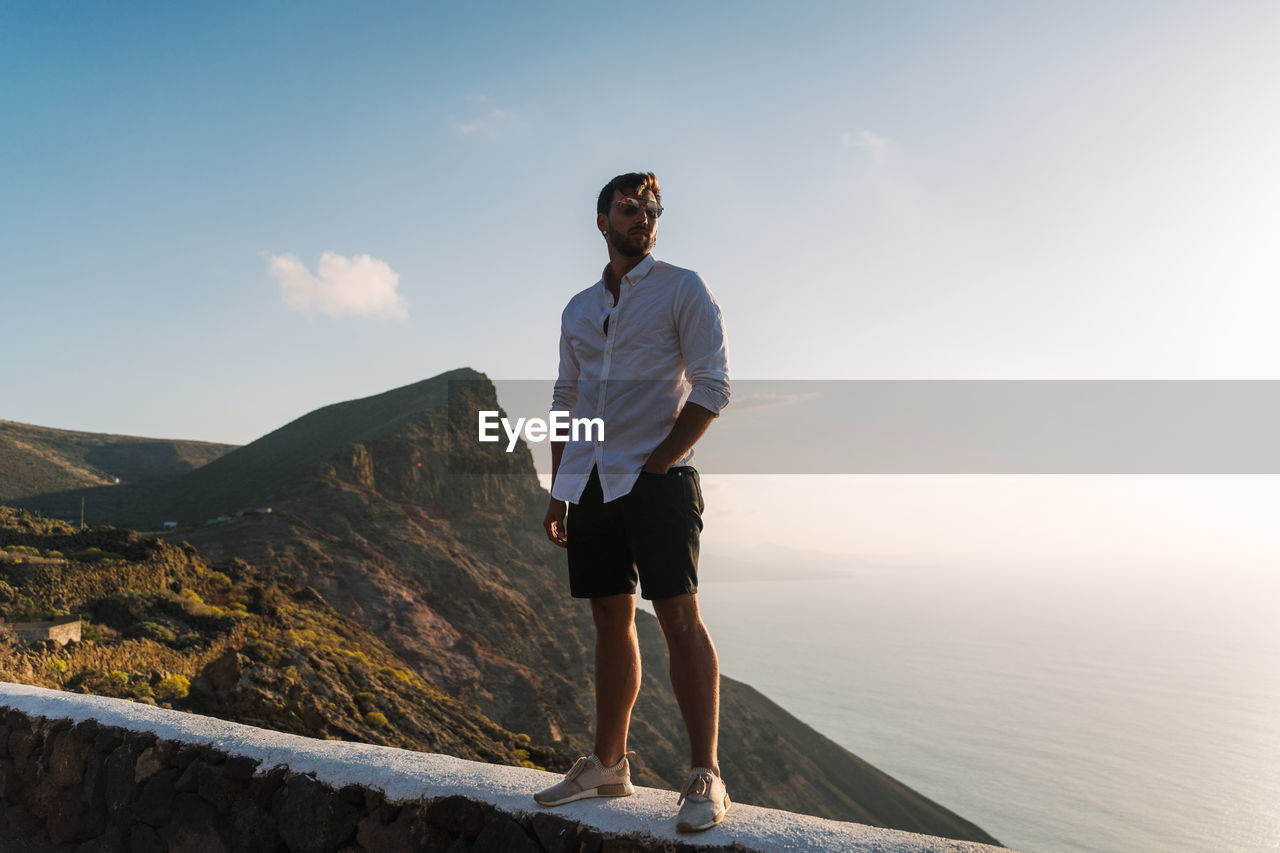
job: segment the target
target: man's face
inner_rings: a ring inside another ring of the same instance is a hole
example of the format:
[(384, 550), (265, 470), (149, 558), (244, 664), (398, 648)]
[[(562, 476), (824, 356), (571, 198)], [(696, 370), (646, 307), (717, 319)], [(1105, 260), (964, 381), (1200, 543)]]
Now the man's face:
[[(610, 245), (623, 257), (642, 257), (651, 251), (656, 240), (657, 220), (647, 209), (646, 205), (656, 201), (652, 191), (646, 189), (642, 192), (623, 192), (615, 190), (608, 214), (598, 214), (598, 225), (605, 233)], [(618, 203), (630, 200), (637, 203), (632, 205)]]

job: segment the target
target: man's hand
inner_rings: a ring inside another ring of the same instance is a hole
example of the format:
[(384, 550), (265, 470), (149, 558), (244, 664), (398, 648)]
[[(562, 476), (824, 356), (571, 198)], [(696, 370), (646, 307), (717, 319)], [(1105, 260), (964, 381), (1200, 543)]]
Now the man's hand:
[(567, 530), (565, 522), (567, 507), (566, 502), (552, 498), (543, 521), (543, 525), (550, 541), (561, 547), (567, 547)]
[(651, 473), (665, 474), (688, 452), (705, 432), (717, 414), (695, 403), (687, 403), (680, 412), (668, 435), (659, 446), (652, 451), (641, 469)]

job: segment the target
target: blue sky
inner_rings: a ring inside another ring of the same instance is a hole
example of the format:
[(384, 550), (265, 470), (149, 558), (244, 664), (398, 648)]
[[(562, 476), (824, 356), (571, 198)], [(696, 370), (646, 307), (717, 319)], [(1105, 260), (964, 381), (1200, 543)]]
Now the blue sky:
[[(552, 376), (556, 316), (568, 295), (592, 281), (603, 262), (590, 208), (596, 188), (619, 170), (654, 168), (667, 191), (658, 255), (702, 271), (726, 308), (736, 373), (745, 377), (1277, 378), (1280, 354), (1262, 320), (1276, 305), (1280, 62), (1273, 57), (1280, 17), (1273, 4), (665, 4), (630, 12), (596, 4), (280, 4), (167, 5), (8, 4), (0, 14), (3, 192), (0, 201), (5, 363), (23, 365), (6, 380), (5, 418), (70, 428), (243, 443), (317, 405), (392, 388), (465, 363), (503, 379)], [(329, 316), (318, 297), (307, 311), (286, 305), (268, 259), (291, 255), (314, 276), (324, 252), (383, 264), (402, 310)]]
[(70, 429), (245, 443), (308, 411), (468, 365), (503, 380), (553, 377), (559, 312), (570, 295), (595, 280), (605, 259), (594, 224), (594, 193), (619, 171), (654, 169), (665, 187), (657, 256), (701, 271), (726, 311), (734, 375), (743, 378), (1280, 378), (1274, 319), (1280, 311), (1280, 60), (1280, 7), (1273, 3), (918, 3), (382, 4), (6, 4), (0, 8), (0, 356), (6, 366), (0, 418)]

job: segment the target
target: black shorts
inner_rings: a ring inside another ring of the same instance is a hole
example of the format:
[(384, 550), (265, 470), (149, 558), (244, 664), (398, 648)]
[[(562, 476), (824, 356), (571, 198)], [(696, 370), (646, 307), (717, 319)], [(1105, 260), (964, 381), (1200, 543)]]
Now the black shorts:
[(683, 465), (660, 475), (642, 471), (629, 494), (604, 504), (598, 472), (594, 469), (578, 502), (569, 504), (567, 517), (568, 559), (571, 594), (580, 599), (635, 593), (638, 579), (644, 599), (659, 599), (696, 592), (699, 543), (704, 505), (696, 469)]

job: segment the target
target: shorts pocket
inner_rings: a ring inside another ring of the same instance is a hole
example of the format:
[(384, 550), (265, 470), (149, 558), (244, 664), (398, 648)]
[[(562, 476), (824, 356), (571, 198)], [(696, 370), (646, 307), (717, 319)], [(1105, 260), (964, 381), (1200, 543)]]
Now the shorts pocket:
[(700, 486), (700, 481), (696, 471), (691, 471), (682, 478), (685, 482), (686, 495), (696, 508), (699, 516), (705, 511), (705, 506)]

